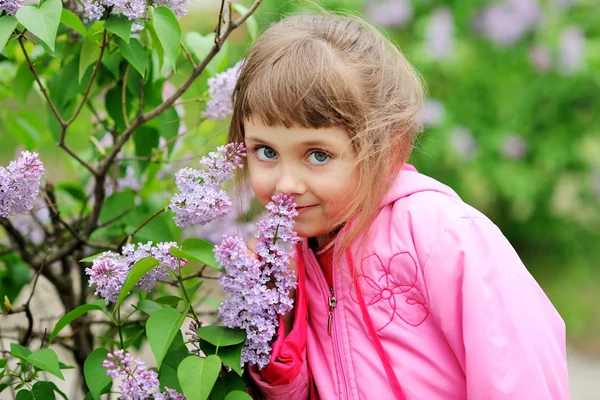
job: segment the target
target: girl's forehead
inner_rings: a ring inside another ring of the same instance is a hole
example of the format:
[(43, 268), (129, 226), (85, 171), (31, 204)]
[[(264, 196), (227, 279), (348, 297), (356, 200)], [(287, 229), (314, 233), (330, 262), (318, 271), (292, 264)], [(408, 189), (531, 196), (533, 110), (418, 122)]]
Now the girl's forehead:
[(288, 127), (282, 126), (268, 126), (252, 121), (244, 121), (245, 140), (248, 142), (263, 142), (267, 144), (278, 145), (276, 144), (287, 145), (345, 145), (350, 139), (345, 129), (341, 127), (313, 128), (309, 128), (297, 126)]

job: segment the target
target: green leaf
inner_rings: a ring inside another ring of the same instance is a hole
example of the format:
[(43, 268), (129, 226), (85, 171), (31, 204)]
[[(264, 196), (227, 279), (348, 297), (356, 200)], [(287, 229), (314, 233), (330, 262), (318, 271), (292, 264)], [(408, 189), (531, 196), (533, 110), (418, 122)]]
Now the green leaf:
[(17, 99), (21, 104), (25, 103), (28, 97), (29, 92), (33, 85), (34, 81), (34, 77), (29, 68), (29, 65), (24, 61), (19, 68), (15, 77), (14, 94)]
[(54, 391), (55, 386), (53, 383), (45, 381), (37, 381), (33, 386), (31, 391), (34, 399), (55, 400), (56, 398)]
[[(55, 383), (51, 382), (47, 381), (49, 382), (37, 382), (46, 384), (46, 386), (51, 387), (53, 391), (59, 393), (60, 396), (65, 400), (69, 400), (64, 392), (63, 392), (57, 387)], [(34, 386), (34, 391), (35, 389), (35, 384)]]
[(243, 391), (236, 390), (229, 393), (225, 398), (225, 400), (252, 400), (252, 397), (245, 392)]
[(170, 250), (173, 256), (195, 261), (208, 266), (216, 270), (221, 271), (220, 267), (215, 258), (213, 253), (214, 245), (208, 241), (198, 238), (187, 238), (182, 244), (181, 250), (174, 246)]
[(164, 358), (161, 366), (159, 370), (159, 376), (160, 386), (163, 391), (165, 386), (166, 387), (176, 390), (181, 393), (181, 388), (177, 376), (177, 369), (182, 360), (189, 356), (189, 352), (184, 342), (183, 336), (180, 330), (175, 337)]
[(0, 18), (0, 53), (2, 52), (5, 46), (18, 24), (18, 20), (9, 15), (5, 15)]
[(7, 363), (8, 359), (4, 358), (0, 358), (0, 368), (5, 368), (5, 367)]
[(127, 61), (143, 76), (145, 76), (146, 67), (147, 63), (147, 57), (144, 49), (138, 40), (133, 37), (128, 43), (121, 39), (118, 40), (119, 48), (122, 54)]
[(243, 391), (246, 389), (246, 385), (244, 381), (236, 372), (230, 371), (224, 375), (219, 377), (211, 392), (210, 396), (210, 400), (224, 400), (228, 393), (236, 390)]
[(80, 260), (79, 262), (92, 262), (98, 257), (105, 253), (106, 252), (101, 252), (96, 254)]
[(203, 326), (197, 330), (198, 336), (202, 339), (217, 347), (236, 345), (245, 341), (246, 337), (244, 330), (238, 329), (234, 329), (222, 326), (215, 325)]
[[(115, 122), (120, 133), (126, 129), (125, 120), (123, 115), (122, 98), (122, 83), (120, 83), (112, 88), (106, 93), (105, 100), (105, 107), (108, 114)], [(127, 109), (130, 109), (129, 104), (130, 106), (131, 96), (127, 96)], [(119, 210), (119, 208), (115, 208), (114, 212), (119, 214), (123, 212), (123, 210)], [(107, 208), (104, 206), (103, 210)]]
[[(253, 41), (256, 39), (258, 32), (258, 24), (254, 15), (252, 15), (245, 21), (245, 25), (251, 38)], [(248, 8), (238, 3), (233, 3), (232, 7), (240, 16), (245, 14), (249, 11)]]
[[(162, 78), (161, 70), (162, 70), (164, 62), (164, 54), (165, 52), (161, 44), (152, 21), (154, 20), (150, 19), (145, 25), (150, 33), (152, 40), (152, 47), (154, 51), (151, 53), (153, 65), (153, 71), (152, 82)], [(148, 8), (150, 15), (153, 15), (153, 8)]]
[(207, 399), (216, 381), (221, 369), (221, 362), (218, 356), (210, 355), (204, 359), (197, 356), (189, 356), (181, 362), (178, 368), (178, 379), (184, 395), (189, 400), (203, 400)]
[(86, 31), (85, 27), (79, 17), (71, 11), (67, 9), (63, 8), (62, 10), (60, 22), (70, 27), (77, 32), (84, 36), (86, 35)]
[(128, 19), (129, 18), (122, 14), (111, 14), (107, 20), (105, 24), (105, 29), (123, 39), (126, 43), (130, 43), (130, 37), (133, 21)]
[(241, 364), (241, 356), (242, 350), (245, 344), (244, 342), (240, 343), (236, 345), (228, 346), (219, 348), (219, 349), (208, 342), (204, 340), (200, 340), (200, 346), (203, 352), (208, 355), (213, 354), (217, 355), (221, 358), (222, 362), (230, 367), (240, 376), (242, 375)]
[(193, 299), (196, 293), (200, 288), (204, 282), (202, 279), (201, 281), (199, 281), (192, 287), (188, 290), (188, 297), (191, 299)]
[(23, 389), (18, 392), (16, 396), (16, 400), (35, 400), (35, 397), (34, 397), (32, 392), (26, 389)]
[(154, 258), (150, 257), (146, 257), (138, 261), (133, 265), (128, 274), (122, 287), (117, 301), (115, 305), (115, 310), (118, 309), (121, 303), (137, 283), (145, 274), (159, 265), (159, 261)]
[(25, 6), (20, 8), (15, 15), (18, 21), (28, 30), (36, 36), (49, 47), (51, 51), (55, 51), (55, 44), (56, 36), (61, 19), (62, 9), (62, 4), (61, 0), (47, 0), (38, 7), (32, 6)]
[(27, 361), (27, 357), (32, 354), (32, 351), (25, 347), (19, 344), (15, 343), (11, 343), (10, 345), (10, 349), (12, 356), (17, 358), (23, 361)]
[(106, 307), (105, 300), (99, 299), (89, 304), (82, 305), (71, 311), (59, 319), (52, 332), (47, 343), (51, 344), (57, 335), (63, 328), (76, 319), (81, 316), (93, 310), (101, 310)]
[[(188, 49), (192, 52), (198, 61), (203, 60), (211, 50), (214, 45), (214, 36), (209, 35), (203, 36), (196, 32), (187, 32), (183, 41), (187, 44)], [(219, 72), (224, 68), (229, 46), (229, 42), (225, 41), (220, 50), (209, 63), (206, 67), (206, 71), (212, 76)]]
[(70, 365), (65, 364), (61, 362), (59, 362), (59, 366), (61, 370), (66, 369), (75, 369), (75, 367)]
[(100, 55), (100, 47), (103, 37), (103, 29), (104, 21), (98, 21), (92, 25), (83, 40), (79, 62), (79, 82), (81, 82), (84, 75), (87, 70), (92, 64), (96, 63)]
[(99, 224), (102, 224), (120, 215), (127, 210), (135, 208), (135, 197), (133, 191), (129, 190), (125, 190), (120, 192), (115, 193), (107, 198), (100, 214), (99, 219)]
[(176, 63), (182, 37), (182, 32), (178, 21), (175, 15), (171, 9), (163, 6), (155, 7), (154, 14), (153, 23), (156, 33), (165, 53), (171, 64), (174, 71), (176, 70)]
[(189, 304), (184, 313), (180, 313), (176, 310), (172, 308), (165, 308), (155, 311), (149, 318), (146, 325), (147, 338), (153, 353), (156, 359), (158, 369), (160, 367), (165, 355), (181, 326), (189, 308)]
[[(180, 123), (180, 119), (174, 107), (171, 107), (161, 114), (156, 118), (158, 125), (159, 134), (167, 141), (171, 140), (178, 135)], [(168, 158), (171, 158), (176, 141), (174, 139), (168, 146)]]
[(136, 308), (141, 311), (148, 315), (152, 315), (154, 312), (163, 308), (165, 308), (155, 301), (149, 300), (141, 300), (137, 303)]
[(106, 370), (103, 366), (103, 361), (107, 359), (108, 350), (104, 348), (97, 348), (89, 354), (84, 363), (84, 374), (86, 383), (94, 400), (98, 399), (106, 386), (112, 382), (112, 379), (106, 374)]
[(28, 111), (23, 111), (14, 116), (6, 122), (6, 126), (10, 131), (18, 142), (24, 145), (28, 149), (32, 149), (36, 147), (42, 138), (44, 128), (42, 122), (39, 117), (39, 113), (36, 113)]
[[(159, 133), (157, 129), (146, 125), (142, 125), (135, 131), (133, 136), (135, 148), (135, 152), (136, 156), (141, 157), (147, 157), (152, 153), (153, 149), (158, 148), (159, 144)], [(142, 171), (148, 166), (149, 162), (145, 161), (140, 161), (139, 164)]]
[(165, 295), (167, 296), (162, 296), (156, 299), (156, 303), (160, 304), (164, 304), (169, 306), (173, 308), (176, 308), (180, 301), (184, 301), (185, 300), (180, 297), (172, 295)]
[(34, 352), (27, 357), (27, 361), (33, 365), (58, 377), (64, 381), (64, 378), (60, 369), (58, 358), (54, 350), (48, 348), (44, 348)]
[(72, 197), (72, 198), (81, 202), (85, 201), (86, 197), (86, 192), (82, 189), (82, 185), (76, 182), (70, 181), (63, 181), (56, 184), (56, 190), (66, 193)]
[[(127, 339), (124, 343), (124, 348), (129, 348), (136, 343), (145, 332), (145, 330), (142, 326), (138, 331)], [(136, 345), (136, 347), (140, 347), (138, 346)]]
[(105, 54), (102, 60), (102, 64), (113, 74), (114, 79), (118, 80), (120, 72), (119, 69), (121, 58), (121, 52), (117, 50), (112, 53), (107, 55)]

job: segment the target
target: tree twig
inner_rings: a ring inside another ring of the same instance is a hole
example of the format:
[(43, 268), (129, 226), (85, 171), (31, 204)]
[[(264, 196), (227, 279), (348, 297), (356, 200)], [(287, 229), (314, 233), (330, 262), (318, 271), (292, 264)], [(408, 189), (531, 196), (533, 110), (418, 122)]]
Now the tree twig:
[(140, 225), (131, 233), (120, 243), (120, 247), (124, 246), (124, 245), (128, 244), (135, 235), (138, 232), (145, 226), (153, 219), (157, 216), (163, 212), (167, 211), (166, 210), (165, 208), (162, 208), (155, 212)]
[(194, 61), (193, 58), (183, 43), (181, 43), (181, 47), (183, 50), (190, 63), (192, 66), (193, 69), (194, 67), (195, 69), (196, 65)]

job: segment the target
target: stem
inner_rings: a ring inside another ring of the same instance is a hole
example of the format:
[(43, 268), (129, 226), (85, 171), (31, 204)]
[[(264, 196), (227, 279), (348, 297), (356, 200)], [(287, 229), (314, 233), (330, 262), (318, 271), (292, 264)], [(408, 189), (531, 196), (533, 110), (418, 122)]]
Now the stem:
[(192, 313), (194, 319), (196, 323), (200, 326), (200, 321), (194, 309), (191, 301), (185, 289), (183, 279), (182, 279), (180, 271), (181, 267), (181, 259), (178, 259), (178, 270), (176, 275), (181, 287), (181, 289), (187, 302)]
[(121, 349), (124, 349), (124, 344), (122, 328), (122, 323), (120, 315), (120, 306), (117, 310), (117, 327), (119, 336), (120, 344)]

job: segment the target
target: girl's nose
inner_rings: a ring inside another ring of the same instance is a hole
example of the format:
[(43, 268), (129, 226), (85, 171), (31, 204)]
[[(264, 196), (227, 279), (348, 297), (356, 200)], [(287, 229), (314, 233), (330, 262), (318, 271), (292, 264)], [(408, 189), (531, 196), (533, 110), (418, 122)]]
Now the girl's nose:
[(276, 191), (279, 193), (283, 193), (289, 195), (301, 195), (305, 193), (307, 189), (306, 185), (301, 177), (299, 173), (292, 168), (286, 168), (282, 167), (280, 175), (276, 185)]

